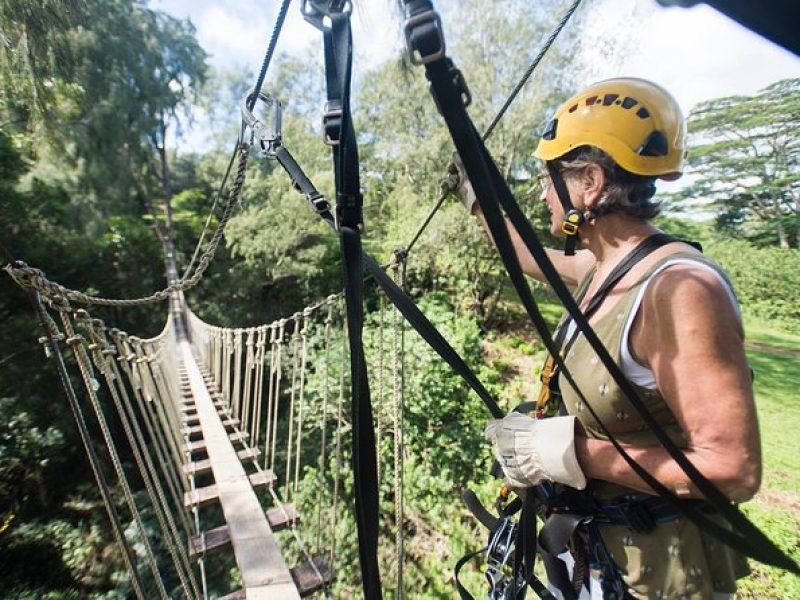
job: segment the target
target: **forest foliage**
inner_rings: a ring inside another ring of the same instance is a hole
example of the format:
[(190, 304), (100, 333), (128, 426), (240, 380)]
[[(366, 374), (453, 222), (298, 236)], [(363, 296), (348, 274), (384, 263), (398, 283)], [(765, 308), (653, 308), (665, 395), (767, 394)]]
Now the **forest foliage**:
[[(4, 260), (24, 260), (66, 286), (109, 297), (142, 297), (164, 286), (164, 254), (173, 247), (181, 267), (188, 264), (211, 210), (210, 229), (221, 216), (219, 203), (212, 209), (239, 123), (219, 119), (209, 126), (215, 144), (190, 153), (168, 145), (190, 121), (195, 106), (212, 115), (232, 114), (254, 74), (210, 69), (191, 25), (134, 0), (24, 1), (0, 4), (0, 216)], [(0, 587), (23, 599), (57, 594), (113, 598), (125, 596), (125, 576), (55, 374), (42, 351), (29, 301), (7, 276), (0, 278), (0, 568)], [(700, 240), (731, 275), (745, 311), (798, 330), (800, 290), (798, 112), (797, 80), (776, 83), (753, 97), (708, 100), (689, 116), (695, 147), (683, 202), (664, 198), (682, 213), (661, 218), (665, 230)], [(186, 296), (194, 311), (211, 324), (246, 327), (288, 315), (340, 288), (338, 244), (292, 186), (281, 167), (253, 155), (242, 200), (206, 277)], [(408, 335), (408, 455), (409, 514), (422, 535), (409, 549), (409, 583), (435, 597), (448, 597), (451, 583), (442, 574), (441, 558), (428, 550), (444, 545), (448, 557), (472, 547), (477, 530), (453, 504), (457, 489), (470, 481), (484, 481), (489, 455), (482, 441), (483, 407), (418, 338)], [(397, 58), (360, 75), (355, 104), (366, 206), (366, 249), (383, 262), (408, 243), (437, 199), (453, 148), (419, 71)], [(457, 203), (446, 203), (410, 254), (407, 287), (494, 392), (510, 404), (524, 391), (509, 388), (509, 362), (486, 351), (503, 347), (532, 360), (540, 349), (507, 300), (507, 277), (482, 231)], [(467, 77), (474, 101), (469, 110), (480, 127), (488, 122), (535, 53), (562, 2), (462, 2), (458, 19), (447, 18), (454, 4), (443, 3), (451, 52)], [(489, 147), (521, 204), (546, 238), (542, 211), (533, 182), (538, 167), (532, 157), (537, 131), (555, 105), (572, 91), (579, 66), (568, 74), (562, 67), (566, 50), (578, 48), (588, 16), (580, 12), (489, 140)], [(302, 58), (281, 56), (271, 67), (267, 89), (285, 102), (284, 143), (320, 190), (331, 193), (333, 182), (328, 148), (320, 142), (319, 113), (323, 97), (319, 46)], [(135, 308), (98, 311), (106, 323), (146, 337), (161, 330), (167, 309)], [(377, 295), (368, 290), (368, 324), (376, 325)], [(750, 159), (734, 134), (748, 137), (760, 153)], [(710, 210), (716, 220), (710, 225), (692, 215)], [(532, 379), (533, 368), (518, 375)]]

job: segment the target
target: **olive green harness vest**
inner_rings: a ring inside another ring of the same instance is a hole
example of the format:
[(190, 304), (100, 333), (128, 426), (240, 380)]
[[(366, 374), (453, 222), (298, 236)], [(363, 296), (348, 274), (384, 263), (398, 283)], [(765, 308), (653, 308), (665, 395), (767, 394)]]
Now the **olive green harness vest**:
[[(735, 581), (748, 573), (746, 561), (738, 554), (699, 531), (697, 527), (683, 518), (671, 522), (662, 524), (650, 533), (638, 533), (623, 527), (603, 527), (602, 533), (616, 564), (636, 596), (651, 598), (711, 598), (711, 592), (735, 592)], [(583, 336), (579, 334), (565, 358), (565, 365), (598, 416), (619, 442), (636, 446), (658, 446), (659, 442), (621, 391)], [(679, 252), (664, 257), (649, 268), (616, 303), (611, 310), (592, 323), (592, 327), (616, 363), (620, 365), (620, 349), (623, 332), (642, 284), (668, 260), (687, 259), (710, 266), (727, 280), (720, 268), (706, 257), (695, 253)], [(686, 438), (670, 409), (657, 389), (651, 390), (633, 384), (639, 396), (661, 426), (679, 447), (686, 448)], [(560, 377), (560, 390), (566, 410), (577, 418), (587, 437), (599, 439), (607, 439), (595, 420), (567, 381)], [(594, 479), (588, 487), (597, 499), (607, 500), (636, 492), (630, 488)], [(579, 302), (585, 294), (594, 273), (590, 272), (578, 288), (576, 297)]]

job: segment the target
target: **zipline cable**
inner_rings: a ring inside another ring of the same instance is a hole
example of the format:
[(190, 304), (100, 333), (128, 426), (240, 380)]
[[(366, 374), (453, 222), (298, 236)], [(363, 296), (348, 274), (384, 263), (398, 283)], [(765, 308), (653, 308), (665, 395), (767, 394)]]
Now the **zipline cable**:
[(567, 23), (579, 6), (582, 0), (575, 0), (569, 8), (545, 42), (541, 49), (508, 97), (492, 121), (482, 135), (482, 140), (485, 141), (490, 137), (494, 130), (522, 89), (526, 84), (539, 64)]
[(256, 102), (262, 86), (278, 40), (291, 0), (283, 0), (276, 21), (255, 86), (253, 93), (247, 104), (249, 110), (252, 110)]

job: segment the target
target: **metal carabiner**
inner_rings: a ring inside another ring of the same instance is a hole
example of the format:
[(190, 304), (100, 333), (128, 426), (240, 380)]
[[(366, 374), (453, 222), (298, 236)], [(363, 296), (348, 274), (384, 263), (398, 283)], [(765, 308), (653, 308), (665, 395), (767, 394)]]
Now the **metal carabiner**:
[[(259, 145), (264, 156), (271, 158), (275, 156), (275, 152), (282, 140), (282, 105), (280, 101), (263, 91), (259, 91), (257, 98), (252, 110), (247, 106), (255, 93), (255, 89), (251, 88), (241, 99), (241, 112), (244, 123), (252, 132), (254, 139)], [(266, 124), (257, 118), (253, 113), (259, 99), (267, 106)]]
[(351, 0), (302, 0), (301, 7), (301, 12), (305, 20), (321, 31), (323, 31), (329, 27), (329, 23), (325, 24), (325, 18), (338, 13), (349, 15), (352, 14), (352, 4)]

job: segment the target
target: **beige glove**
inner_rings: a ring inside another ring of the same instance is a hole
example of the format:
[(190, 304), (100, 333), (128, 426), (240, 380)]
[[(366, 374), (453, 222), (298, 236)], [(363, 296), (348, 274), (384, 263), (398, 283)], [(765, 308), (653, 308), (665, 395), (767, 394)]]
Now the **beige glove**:
[(474, 190), (466, 174), (463, 164), (458, 153), (454, 151), (451, 162), (448, 166), (448, 177), (442, 181), (442, 187), (443, 191), (457, 194), (467, 210), (470, 214), (474, 214), (475, 207), (479, 205)]
[(510, 486), (520, 488), (530, 487), (546, 480), (561, 483), (579, 489), (586, 488), (586, 478), (577, 460), (574, 443), (575, 416), (561, 416), (543, 419), (534, 419), (516, 412), (512, 412), (501, 420), (494, 420), (485, 428), (484, 437), (494, 444), (495, 455), (501, 466)]

